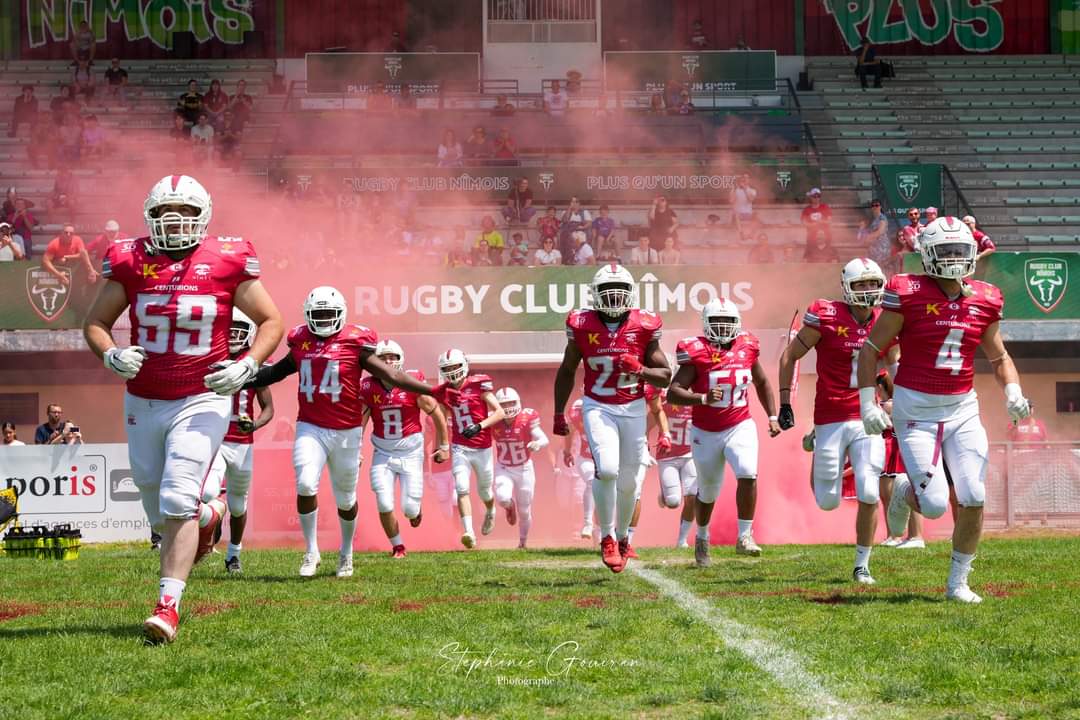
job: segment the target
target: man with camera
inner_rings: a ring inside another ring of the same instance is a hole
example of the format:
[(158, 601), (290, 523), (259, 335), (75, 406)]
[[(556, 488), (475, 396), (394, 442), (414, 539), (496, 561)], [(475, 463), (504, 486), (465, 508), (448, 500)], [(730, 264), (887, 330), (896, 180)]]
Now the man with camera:
[(57, 404), (48, 404), (47, 409), (47, 420), (35, 430), (35, 444), (43, 445), (83, 443), (80, 427), (67, 420), (62, 420), (63, 412), (61, 406)]

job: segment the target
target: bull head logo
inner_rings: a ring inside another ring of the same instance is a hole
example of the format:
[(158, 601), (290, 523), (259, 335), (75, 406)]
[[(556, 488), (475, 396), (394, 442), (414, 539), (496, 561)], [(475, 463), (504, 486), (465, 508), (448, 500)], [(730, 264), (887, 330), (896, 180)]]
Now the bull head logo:
[(70, 298), (70, 291), (71, 273), (64, 269), (59, 269), (67, 280), (67, 285), (54, 275), (38, 266), (27, 269), (26, 282), (27, 296), (34, 311), (46, 322), (52, 322), (60, 316), (66, 308)]
[(1024, 265), (1025, 286), (1030, 298), (1041, 311), (1048, 314), (1052, 312), (1065, 296), (1068, 280), (1068, 268), (1066, 260), (1046, 257), (1026, 259)]
[(384, 57), (384, 67), (392, 80), (396, 80), (398, 74), (402, 68), (403, 62), (401, 57), (393, 56)]

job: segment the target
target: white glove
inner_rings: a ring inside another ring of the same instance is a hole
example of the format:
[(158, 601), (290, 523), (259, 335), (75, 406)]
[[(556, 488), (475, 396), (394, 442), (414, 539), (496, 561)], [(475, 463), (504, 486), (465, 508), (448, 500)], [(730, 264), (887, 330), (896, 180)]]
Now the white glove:
[(527, 447), (531, 453), (536, 453), (546, 445), (534, 440), (528, 443)]
[(147, 356), (146, 350), (138, 345), (122, 349), (115, 347), (109, 348), (104, 354), (103, 358), (104, 366), (126, 380), (135, 378), (142, 366)]
[(859, 388), (860, 406), (860, 412), (865, 432), (871, 435), (879, 435), (886, 429), (893, 426), (890, 417), (877, 403), (876, 389), (872, 387)]
[(1007, 383), (1004, 388), (1008, 413), (1014, 423), (1026, 418), (1031, 414), (1031, 409), (1029, 401), (1024, 396), (1018, 383)]
[(258, 369), (258, 364), (251, 356), (246, 356), (239, 361), (229, 360), (211, 365), (211, 369), (217, 371), (204, 376), (204, 384), (208, 389), (225, 396), (234, 394), (240, 390), (244, 384), (254, 377)]

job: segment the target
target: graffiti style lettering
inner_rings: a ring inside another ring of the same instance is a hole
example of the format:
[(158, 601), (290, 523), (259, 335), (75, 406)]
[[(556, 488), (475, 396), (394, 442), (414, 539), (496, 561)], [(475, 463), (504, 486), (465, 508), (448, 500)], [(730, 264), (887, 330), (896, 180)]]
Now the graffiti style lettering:
[[(958, 45), (969, 52), (988, 52), (996, 49), (1004, 42), (1005, 30), (1003, 18), (995, 5), (1002, 0), (824, 0), (826, 11), (833, 16), (848, 48), (853, 51), (857, 48), (864, 33), (874, 45), (889, 45), (914, 41), (927, 46), (934, 46), (946, 40), (952, 34)], [(889, 21), (897, 5), (900, 11), (900, 19)], [(926, 12), (922, 8), (923, 3), (928, 5)]]

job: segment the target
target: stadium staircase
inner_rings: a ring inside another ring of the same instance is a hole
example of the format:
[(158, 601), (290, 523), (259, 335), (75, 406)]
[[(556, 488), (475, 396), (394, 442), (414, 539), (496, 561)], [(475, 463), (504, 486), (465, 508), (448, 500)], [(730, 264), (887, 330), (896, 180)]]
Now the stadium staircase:
[(807, 67), (816, 89), (800, 95), (804, 115), (812, 130), (821, 156), (824, 188), (831, 195), (843, 194), (864, 205), (872, 196), (872, 164), (928, 162), (943, 163), (950, 169), (983, 229), (1002, 247), (1016, 250), (1077, 249), (1080, 245), (1080, 59), (1060, 56), (912, 57), (888, 58), (895, 66), (897, 78), (884, 80), (884, 88), (861, 90), (849, 57), (810, 59)]

